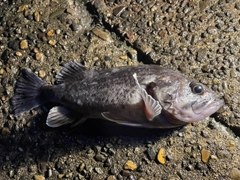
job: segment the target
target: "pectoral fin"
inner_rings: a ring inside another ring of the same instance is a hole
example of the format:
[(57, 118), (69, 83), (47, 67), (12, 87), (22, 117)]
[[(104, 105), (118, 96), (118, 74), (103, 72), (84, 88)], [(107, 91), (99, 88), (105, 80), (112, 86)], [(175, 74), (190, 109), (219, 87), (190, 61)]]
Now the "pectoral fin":
[(47, 117), (46, 124), (50, 127), (59, 127), (66, 124), (69, 124), (79, 119), (79, 117), (75, 114), (72, 112), (61, 106), (54, 106), (50, 111)]
[(146, 118), (150, 121), (152, 121), (154, 118), (155, 117), (161, 113), (162, 108), (159, 102), (154, 99), (153, 97), (148, 94), (144, 88), (142, 88), (137, 79), (137, 76), (135, 72), (133, 75), (133, 76), (137, 85), (139, 89), (145, 105), (144, 111)]

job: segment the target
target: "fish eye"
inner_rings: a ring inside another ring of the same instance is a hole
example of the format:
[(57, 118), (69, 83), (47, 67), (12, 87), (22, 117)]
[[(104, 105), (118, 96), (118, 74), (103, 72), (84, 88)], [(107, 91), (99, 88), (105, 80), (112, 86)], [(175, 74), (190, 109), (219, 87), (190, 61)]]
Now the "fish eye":
[(200, 95), (204, 93), (204, 89), (202, 85), (200, 84), (195, 83), (191, 83), (190, 86), (193, 93), (196, 94)]

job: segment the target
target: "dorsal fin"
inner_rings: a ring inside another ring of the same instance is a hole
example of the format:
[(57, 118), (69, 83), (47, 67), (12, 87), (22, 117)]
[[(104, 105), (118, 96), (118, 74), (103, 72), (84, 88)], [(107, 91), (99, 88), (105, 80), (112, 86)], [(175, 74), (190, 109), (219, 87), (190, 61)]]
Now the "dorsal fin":
[(84, 78), (93, 76), (93, 75), (97, 72), (93, 70), (89, 70), (81, 64), (75, 61), (71, 62), (70, 62), (65, 65), (64, 66), (62, 70), (56, 75), (56, 80), (57, 84), (59, 84), (63, 83), (67, 81), (70, 81), (83, 80)]

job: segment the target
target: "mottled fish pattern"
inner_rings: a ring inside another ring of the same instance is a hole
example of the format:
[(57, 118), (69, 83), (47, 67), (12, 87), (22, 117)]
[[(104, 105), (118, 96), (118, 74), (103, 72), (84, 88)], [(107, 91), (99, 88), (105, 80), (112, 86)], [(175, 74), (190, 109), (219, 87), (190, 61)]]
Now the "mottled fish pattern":
[(101, 118), (124, 125), (151, 128), (169, 128), (181, 126), (185, 124), (202, 120), (214, 113), (224, 104), (213, 91), (204, 85), (196, 81), (190, 79), (178, 72), (155, 65), (145, 65), (120, 67), (109, 69), (95, 70), (89, 69), (76, 62), (70, 62), (64, 66), (62, 70), (56, 75), (56, 85), (49, 85), (28, 69), (23, 69), (15, 85), (15, 90), (14, 95), (11, 100), (11, 107), (13, 115), (18, 115), (46, 103), (52, 102), (58, 105), (50, 109), (47, 117), (46, 124), (51, 127), (58, 127), (63, 125), (72, 123), (74, 125), (84, 122), (87, 118)]

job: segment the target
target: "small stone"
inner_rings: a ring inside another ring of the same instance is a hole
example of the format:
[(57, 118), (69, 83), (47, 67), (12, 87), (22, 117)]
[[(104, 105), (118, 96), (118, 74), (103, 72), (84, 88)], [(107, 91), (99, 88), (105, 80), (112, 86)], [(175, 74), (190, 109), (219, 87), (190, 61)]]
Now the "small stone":
[(52, 37), (54, 34), (54, 30), (52, 29), (48, 31), (47, 34), (48, 37)]
[(79, 172), (82, 172), (84, 170), (85, 166), (84, 162), (83, 164), (82, 162), (79, 167)]
[(1, 59), (4, 60), (4, 63), (8, 63), (7, 62), (9, 58), (10, 53), (8, 49), (7, 49), (5, 50), (4, 50), (1, 56)]
[(11, 132), (10, 132), (9, 128), (5, 127), (3, 127), (1, 133), (3, 136), (7, 136), (10, 135)]
[(62, 9), (58, 9), (50, 14), (49, 17), (49, 19), (52, 19), (60, 17), (64, 12), (65, 10), (63, 7)]
[(211, 159), (215, 160), (219, 160), (218, 159), (216, 155), (211, 155), (211, 157), (210, 155)]
[(152, 147), (151, 147), (147, 149), (147, 154), (150, 160), (154, 160), (156, 156), (156, 152), (154, 148)]
[(48, 41), (49, 44), (53, 46), (55, 46), (57, 42), (56, 40), (52, 39)]
[(113, 15), (116, 16), (120, 16), (121, 14), (126, 8), (125, 6), (119, 6), (113, 9)]
[(128, 160), (124, 166), (123, 168), (126, 170), (132, 170), (132, 171), (137, 169), (137, 165), (133, 162), (134, 161)]
[(18, 12), (22, 12), (29, 6), (25, 4), (26, 5), (19, 6), (19, 7), (17, 12), (20, 13)]
[(128, 57), (126, 56), (128, 55), (124, 55), (120, 57), (122, 60), (127, 60)]
[(127, 170), (124, 170), (121, 172), (122, 176), (128, 177), (131, 173), (131, 172)]
[(61, 179), (66, 175), (63, 174), (59, 174), (58, 177), (60, 179)]
[(166, 162), (165, 156), (166, 157), (165, 153), (165, 149), (163, 148), (161, 148), (158, 153), (157, 158), (158, 162), (162, 164), (165, 164)]
[(36, 61), (37, 60), (43, 60), (44, 58), (44, 57), (43, 53), (38, 52), (38, 53), (35, 54)]
[(28, 41), (26, 40), (22, 40), (20, 43), (20, 48), (23, 50), (28, 48)]
[(19, 46), (20, 42), (19, 40), (11, 40), (13, 41), (9, 41), (8, 46), (10, 48), (17, 51), (19, 50)]
[(9, 172), (9, 176), (11, 179), (14, 175), (14, 170), (10, 170)]
[(229, 176), (230, 178), (234, 180), (239, 180), (240, 178), (240, 170), (236, 168), (234, 168), (230, 171)]
[(111, 175), (109, 176), (108, 176), (107, 180), (117, 180), (117, 178), (115, 176)]
[(34, 20), (38, 22), (40, 21), (40, 14), (37, 10), (35, 13), (34, 11)]
[(217, 157), (220, 159), (225, 159), (223, 158), (227, 159), (231, 157), (231, 153), (230, 155), (229, 151), (225, 150), (218, 150), (217, 153)]
[(71, 172), (67, 174), (64, 176), (67, 178), (72, 178), (73, 177), (73, 173)]
[(82, 26), (76, 22), (74, 21), (73, 21), (70, 27), (71, 27), (72, 31), (78, 31), (82, 29)]
[(103, 174), (104, 173), (102, 169), (98, 167), (96, 167), (95, 170), (98, 174)]
[(209, 26), (211, 27), (208, 27), (207, 31), (209, 34), (216, 35), (218, 33), (217, 28), (213, 27)]
[(233, 150), (236, 149), (236, 144), (233, 140), (229, 140), (228, 143), (228, 148), (229, 150)]
[(34, 180), (45, 180), (45, 177), (41, 175), (34, 175)]
[(213, 84), (215, 85), (219, 85), (220, 83), (219, 79), (215, 78), (213, 80)]
[(52, 174), (52, 169), (48, 169), (48, 177), (51, 177), (53, 173)]
[(16, 55), (19, 57), (23, 56), (22, 55), (22, 53), (18, 51), (17, 50)]
[(40, 78), (44, 78), (46, 75), (45, 71), (44, 70), (40, 70), (39, 72), (39, 76)]
[(103, 40), (110, 42), (114, 42), (113, 41), (110, 36), (110, 34), (101, 30), (97, 28), (94, 28), (92, 31), (94, 35), (95, 35)]
[(109, 158), (108, 157), (104, 164), (106, 167), (111, 167), (112, 165), (112, 160)]
[(207, 50), (205, 49), (199, 49), (197, 53), (197, 61), (202, 62), (206, 59), (207, 55)]
[(202, 159), (203, 162), (206, 163), (207, 163), (210, 157), (210, 151), (206, 150), (207, 149), (202, 149), (201, 153)]
[(94, 157), (96, 161), (103, 162), (106, 160), (106, 157), (103, 155), (99, 153), (98, 154), (97, 153), (95, 157)]
[(118, 170), (116, 166), (114, 164), (113, 166), (110, 170), (110, 173), (113, 175), (117, 175), (118, 174)]

